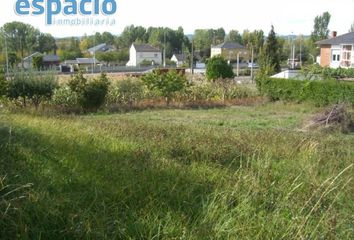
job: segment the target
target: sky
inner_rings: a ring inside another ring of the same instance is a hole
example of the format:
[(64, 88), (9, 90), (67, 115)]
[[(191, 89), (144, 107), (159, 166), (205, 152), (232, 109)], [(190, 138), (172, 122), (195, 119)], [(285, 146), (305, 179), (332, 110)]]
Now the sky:
[[(133, 24), (146, 27), (153, 26), (169, 27), (175, 29), (182, 25), (186, 34), (192, 34), (195, 29), (208, 28), (218, 28), (223, 27), (227, 32), (233, 28), (242, 32), (246, 29), (250, 30), (261, 29), (267, 33), (269, 32), (271, 25), (274, 25), (276, 33), (282, 35), (297, 34), (309, 35), (313, 28), (314, 18), (328, 10), (332, 16), (329, 28), (332, 31), (337, 31), (339, 35), (347, 32), (354, 20), (354, 0), (257, 0), (248, 0), (244, 1), (230, 0), (129, 0), (116, 0), (117, 4), (117, 12), (112, 16), (99, 16), (94, 19), (109, 20), (101, 26), (95, 26), (91, 25), (79, 26), (46, 25), (45, 20), (45, 16), (20, 16), (15, 14), (14, 8), (15, 4), (18, 0), (3, 0), (0, 10), (0, 26), (11, 21), (21, 21), (32, 25), (43, 32), (49, 33), (56, 37), (79, 36), (85, 34), (90, 35), (96, 32), (102, 32), (107, 31), (113, 34), (118, 34), (122, 32), (125, 26)], [(62, 15), (57, 15), (55, 19), (64, 19), (69, 17)], [(81, 15), (77, 18), (82, 19)], [(102, 2), (105, 0), (96, 0)], [(31, 2), (34, 0), (27, 0)], [(75, 0), (79, 2), (82, 0)]]

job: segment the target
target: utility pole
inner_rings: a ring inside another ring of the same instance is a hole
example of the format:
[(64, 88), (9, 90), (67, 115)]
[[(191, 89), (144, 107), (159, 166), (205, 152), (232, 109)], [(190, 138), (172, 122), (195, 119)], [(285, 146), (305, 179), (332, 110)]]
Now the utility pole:
[(166, 65), (166, 30), (164, 30), (164, 52), (163, 53), (164, 57), (163, 55), (164, 60), (163, 65), (165, 69)]
[(191, 55), (191, 73), (193, 76), (194, 72), (194, 68), (193, 70), (194, 64), (194, 42), (192, 38), (192, 42)]
[(251, 47), (251, 80), (253, 84), (253, 66), (254, 62), (253, 64), (254, 60), (254, 49), (252, 44)]
[(300, 34), (300, 67), (302, 67), (302, 37)]
[(6, 76), (9, 77), (9, 64), (8, 53), (7, 38), (6, 34), (4, 32), (5, 43), (6, 57), (6, 67), (7, 71), (6, 74), (7, 72)]
[(93, 35), (94, 41), (94, 47), (93, 52), (94, 50), (93, 59), (92, 70), (92, 74), (94, 74), (95, 62), (95, 51), (96, 53), (95, 46), (96, 43), (95, 38), (95, 31)]

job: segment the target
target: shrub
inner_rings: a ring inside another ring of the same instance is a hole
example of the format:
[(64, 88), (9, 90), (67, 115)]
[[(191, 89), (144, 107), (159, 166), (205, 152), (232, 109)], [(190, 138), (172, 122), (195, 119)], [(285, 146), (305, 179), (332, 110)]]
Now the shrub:
[(99, 108), (104, 104), (107, 93), (108, 93), (109, 81), (105, 74), (103, 73), (102, 72), (100, 77), (89, 82), (86, 87), (84, 93), (83, 91), (83, 96), (81, 103), (84, 110), (95, 111)]
[(233, 70), (232, 66), (227, 63), (221, 56), (215, 56), (207, 61), (207, 65), (206, 74), (208, 80), (212, 80), (215, 81), (215, 80), (220, 78), (224, 79), (229, 78), (233, 78), (234, 76)]
[(44, 100), (51, 99), (54, 92), (58, 85), (57, 80), (54, 73), (49, 73), (37, 75), (32, 72), (21, 72), (13, 74), (15, 75), (10, 79), (7, 92), (7, 96), (11, 99), (16, 99), (21, 98), (24, 107), (26, 107), (26, 101), (27, 99), (31, 101), (37, 109), (40, 103)]
[(52, 98), (52, 102), (53, 104), (61, 106), (61, 107), (70, 108), (77, 106), (78, 106), (78, 98), (77, 93), (72, 91), (69, 86), (64, 86), (55, 90)]
[(6, 96), (8, 89), (8, 83), (6, 79), (3, 71), (1, 69), (0, 72), (0, 99), (5, 96)]
[(43, 68), (44, 66), (43, 60), (43, 56), (41, 55), (37, 56), (34, 56), (32, 60), (32, 64), (34, 69), (39, 70)]
[(159, 94), (166, 99), (166, 103), (168, 106), (170, 102), (177, 92), (181, 92), (187, 88), (188, 84), (187, 80), (186, 80), (185, 76), (179, 74), (175, 71), (169, 71), (166, 73), (160, 73), (158, 72), (150, 73), (142, 77), (142, 80), (149, 90), (154, 91), (158, 91)]
[(107, 101), (109, 102), (107, 103), (115, 103), (128, 105), (132, 108), (133, 104), (143, 99), (144, 95), (144, 87), (143, 82), (139, 79), (133, 79), (129, 78), (118, 82), (113, 86), (109, 89), (108, 97)]
[(352, 83), (333, 81), (335, 80), (319, 81), (305, 81), (286, 79), (279, 79), (267, 78), (263, 80), (262, 88), (265, 94), (273, 100), (280, 100), (289, 101), (304, 102), (302, 101), (312, 102), (319, 106), (325, 106), (329, 104), (332, 104), (344, 102), (354, 104), (354, 84)]
[(100, 77), (96, 79), (89, 81), (84, 77), (81, 71), (73, 77), (68, 83), (68, 85), (71, 91), (76, 93), (79, 105), (83, 108), (84, 111), (97, 111), (103, 104), (108, 93), (109, 81), (105, 73), (101, 73)]

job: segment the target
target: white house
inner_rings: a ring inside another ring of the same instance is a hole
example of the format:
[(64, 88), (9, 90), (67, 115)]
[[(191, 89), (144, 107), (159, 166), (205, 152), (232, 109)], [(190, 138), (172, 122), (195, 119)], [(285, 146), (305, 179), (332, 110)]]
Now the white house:
[(347, 33), (343, 35), (337, 36), (335, 31), (332, 34), (332, 38), (324, 40), (317, 42), (321, 50), (320, 61), (320, 65), (324, 67), (339, 68), (339, 67), (346, 68), (354, 68), (354, 32)]
[(126, 66), (135, 67), (140, 65), (143, 61), (151, 62), (151, 65), (161, 65), (162, 63), (162, 54), (160, 50), (153, 47), (147, 44), (139, 44), (133, 43), (130, 49), (130, 59)]
[(186, 55), (184, 54), (174, 54), (171, 59), (171, 61), (175, 62), (177, 67), (180, 67), (186, 63)]
[(238, 43), (230, 42), (224, 42), (224, 43), (214, 46), (211, 47), (211, 57), (217, 56), (221, 56), (225, 59), (231, 60), (236, 59), (240, 54), (244, 55), (242, 57), (246, 56), (248, 54), (247, 51), (246, 47)]

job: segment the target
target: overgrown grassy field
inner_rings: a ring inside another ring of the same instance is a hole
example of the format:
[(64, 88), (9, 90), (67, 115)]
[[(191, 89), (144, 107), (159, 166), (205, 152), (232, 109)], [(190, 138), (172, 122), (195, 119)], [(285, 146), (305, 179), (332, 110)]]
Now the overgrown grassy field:
[(340, 133), (306, 132), (299, 130), (307, 120), (320, 109), (302, 104), (269, 103), (264, 105), (205, 110), (154, 110), (111, 115), (63, 116), (47, 116), (0, 112), (0, 239), (210, 239), (354, 239), (354, 135), (345, 135)]

